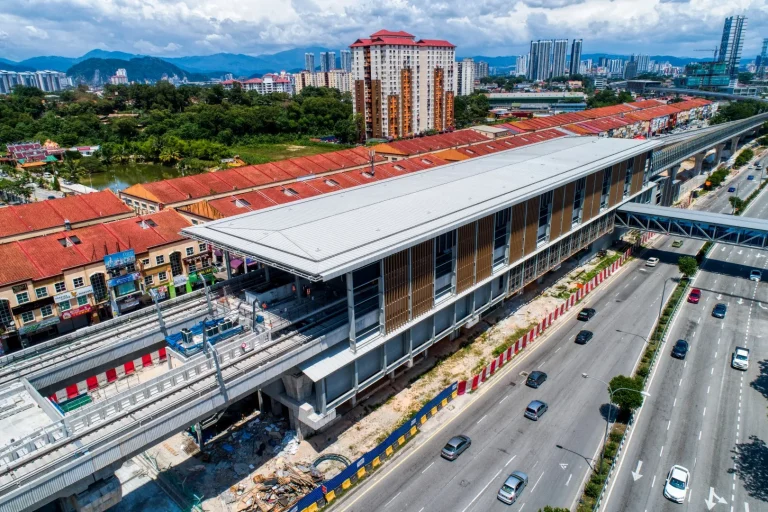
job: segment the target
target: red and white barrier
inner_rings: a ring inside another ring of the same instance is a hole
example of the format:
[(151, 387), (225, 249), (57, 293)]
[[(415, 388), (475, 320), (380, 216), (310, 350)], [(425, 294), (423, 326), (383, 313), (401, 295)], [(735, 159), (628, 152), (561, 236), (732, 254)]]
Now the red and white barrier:
[[(602, 271), (579, 290), (574, 293), (560, 306), (541, 320), (536, 326), (517, 340), (514, 345), (510, 347), (487, 365), (480, 374), (474, 376), (467, 381), (459, 381), (457, 391), (459, 395), (465, 394), (468, 390), (473, 391), (477, 388), (498, 370), (503, 367), (504, 363), (523, 350), (547, 329), (551, 326), (556, 319), (564, 314), (587, 294), (611, 275), (623, 265), (632, 253), (632, 249), (628, 249), (622, 256), (609, 267)], [(643, 236), (643, 243), (656, 234), (646, 232)]]
[(69, 400), (86, 393), (105, 386), (125, 376), (133, 373), (138, 369), (144, 368), (166, 360), (167, 356), (165, 346), (158, 350), (150, 353), (111, 369), (59, 390), (49, 397), (53, 402), (60, 403)]

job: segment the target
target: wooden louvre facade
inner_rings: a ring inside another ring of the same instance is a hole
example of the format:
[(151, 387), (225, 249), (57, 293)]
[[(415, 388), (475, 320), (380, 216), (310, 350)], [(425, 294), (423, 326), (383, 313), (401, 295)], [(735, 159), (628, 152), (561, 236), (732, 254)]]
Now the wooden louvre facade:
[(619, 164), (613, 166), (609, 200), (609, 207), (615, 206), (623, 199), (624, 182), (626, 175), (627, 161), (624, 161)]
[(590, 220), (595, 217), (596, 217), (599, 211), (604, 170), (603, 172), (602, 170), (595, 173), (588, 175), (586, 181), (586, 186), (585, 201), (583, 213), (583, 222)]
[(491, 276), (492, 272), (493, 256), (493, 240), (495, 220), (495, 213), (477, 221), (477, 246), (476, 269), (476, 282)]
[(566, 186), (561, 186), (553, 191), (553, 197), (552, 212), (550, 224), (550, 234), (549, 239), (553, 240), (559, 237), (562, 232), (562, 224), (564, 208), (564, 199)]
[(458, 238), (457, 243), (456, 292), (460, 293), (469, 288), (474, 284), (477, 228), (477, 221), (472, 223), (459, 227), (457, 231)]
[(570, 182), (565, 186), (564, 195), (564, 206), (562, 216), (561, 234), (567, 233), (572, 229), (573, 206), (575, 198), (576, 182)]
[(381, 80), (371, 80), (371, 87), (370, 91), (371, 99), (371, 117), (373, 137), (378, 138), (383, 137), (382, 126), (382, 108), (381, 85)]
[(409, 318), (409, 250), (406, 249), (383, 259), (384, 271), (385, 332), (388, 333), (406, 324)]
[(641, 191), (643, 184), (643, 178), (647, 157), (647, 153), (642, 155), (638, 155), (634, 160), (633, 171), (630, 188), (630, 194), (633, 195)]
[(509, 262), (512, 263), (522, 258), (524, 254), (524, 241), (525, 225), (526, 207), (525, 203), (521, 203), (512, 206), (512, 210), (511, 221), (512, 225), (510, 239)]
[(428, 312), (432, 309), (434, 302), (434, 240), (430, 239), (415, 246), (411, 249), (412, 275), (412, 313), (414, 318)]
[(524, 255), (528, 255), (535, 251), (537, 244), (537, 232), (538, 228), (539, 206), (540, 197), (538, 196), (526, 201), (526, 213), (524, 243)]

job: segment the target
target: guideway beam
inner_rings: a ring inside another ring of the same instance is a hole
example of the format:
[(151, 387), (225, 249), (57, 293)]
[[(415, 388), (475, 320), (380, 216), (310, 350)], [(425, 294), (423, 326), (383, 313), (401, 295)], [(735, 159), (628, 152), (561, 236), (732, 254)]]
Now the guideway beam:
[(625, 228), (659, 233), (672, 236), (683, 237), (746, 247), (763, 249), (768, 247), (768, 220), (697, 211), (635, 203), (627, 203), (616, 210), (616, 225)]

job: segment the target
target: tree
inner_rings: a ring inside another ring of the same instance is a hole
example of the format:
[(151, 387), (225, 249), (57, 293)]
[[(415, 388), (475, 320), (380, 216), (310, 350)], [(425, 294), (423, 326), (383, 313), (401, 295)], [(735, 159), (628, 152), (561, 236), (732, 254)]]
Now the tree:
[(457, 128), (462, 128), (476, 124), (482, 123), (489, 116), (490, 105), (488, 97), (484, 94), (477, 92), (464, 96), (458, 96), (454, 98), (455, 123)]
[(745, 203), (746, 202), (737, 196), (730, 196), (729, 198), (729, 202), (732, 206), (734, 215), (738, 210), (740, 212), (744, 206)]
[(56, 191), (60, 191), (61, 189), (59, 180), (57, 175), (54, 175), (51, 186), (52, 190)]
[(678, 268), (681, 273), (685, 276), (689, 278), (693, 276), (697, 272), (698, 268), (698, 264), (695, 258), (690, 256), (681, 256), (678, 260)]
[(65, 159), (62, 166), (62, 174), (69, 182), (74, 183), (79, 183), (82, 176), (84, 172), (84, 170), (78, 161), (70, 159)]
[[(642, 406), (644, 396), (641, 393), (643, 384), (641, 380), (622, 375), (618, 375), (609, 381), (609, 386), (611, 390), (615, 390), (612, 395), (613, 401), (620, 409), (628, 412)], [(633, 390), (635, 391), (627, 391), (626, 389)], [(626, 390), (618, 391), (620, 389)]]

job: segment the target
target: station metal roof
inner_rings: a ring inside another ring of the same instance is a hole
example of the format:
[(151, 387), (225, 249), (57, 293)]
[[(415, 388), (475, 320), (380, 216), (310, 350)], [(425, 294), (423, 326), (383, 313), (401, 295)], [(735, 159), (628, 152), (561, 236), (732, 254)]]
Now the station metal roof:
[(183, 229), (185, 235), (255, 259), (313, 280), (327, 280), (482, 217), (669, 142), (660, 139), (642, 140), (587, 137), (564, 137), (447, 165), (350, 189), (344, 190)]

